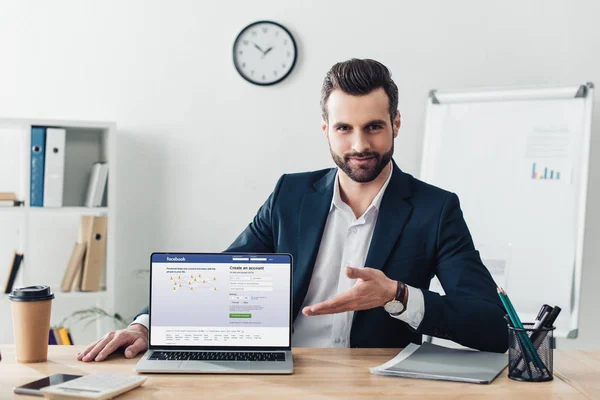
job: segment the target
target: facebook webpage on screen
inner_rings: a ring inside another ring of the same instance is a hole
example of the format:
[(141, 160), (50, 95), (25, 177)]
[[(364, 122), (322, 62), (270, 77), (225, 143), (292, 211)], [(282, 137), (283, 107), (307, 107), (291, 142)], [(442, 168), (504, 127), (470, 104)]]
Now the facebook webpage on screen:
[(251, 346), (276, 347), (289, 346), (290, 294), (290, 280), (291, 266), (289, 257), (276, 255), (260, 256), (235, 256), (223, 254), (206, 255), (192, 254), (154, 254), (152, 258), (151, 345)]

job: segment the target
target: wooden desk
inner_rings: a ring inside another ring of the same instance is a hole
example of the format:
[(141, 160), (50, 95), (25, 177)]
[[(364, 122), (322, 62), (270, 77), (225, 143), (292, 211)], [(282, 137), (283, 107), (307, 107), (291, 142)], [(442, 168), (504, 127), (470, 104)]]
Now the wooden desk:
[[(263, 375), (150, 375), (144, 386), (120, 397), (124, 399), (180, 399), (195, 398), (217, 399), (228, 398), (244, 399), (256, 398), (299, 399), (314, 398), (322, 399), (331, 398), (380, 398), (392, 396), (404, 396), (424, 398), (432, 398), (446, 395), (455, 398), (518, 399), (546, 398), (569, 399), (600, 398), (600, 351), (555, 351), (554, 381), (544, 383), (527, 383), (517, 382), (507, 379), (507, 369), (490, 385), (484, 385), (385, 377), (372, 375), (367, 369), (392, 359), (399, 351), (392, 349), (294, 349), (295, 374), (285, 376)], [(119, 355), (113, 356), (107, 361), (99, 363), (85, 363), (77, 361), (75, 356), (82, 346), (50, 346), (49, 361), (45, 363), (20, 364), (15, 361), (14, 347), (10, 345), (0, 346), (2, 357), (0, 364), (0, 398), (28, 399), (33, 397), (12, 394), (13, 387), (55, 373), (86, 374), (95, 372), (132, 374), (137, 359), (128, 360)]]

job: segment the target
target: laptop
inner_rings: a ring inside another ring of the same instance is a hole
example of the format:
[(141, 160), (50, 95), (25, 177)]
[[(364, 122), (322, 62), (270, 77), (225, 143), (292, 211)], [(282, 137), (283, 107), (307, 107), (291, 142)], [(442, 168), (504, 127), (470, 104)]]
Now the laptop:
[(191, 253), (153, 253), (151, 257), (150, 276), (149, 349), (135, 366), (135, 371), (142, 373), (234, 373), (257, 374), (293, 374), (293, 362), (291, 350), (292, 282), (292, 256), (288, 254)]

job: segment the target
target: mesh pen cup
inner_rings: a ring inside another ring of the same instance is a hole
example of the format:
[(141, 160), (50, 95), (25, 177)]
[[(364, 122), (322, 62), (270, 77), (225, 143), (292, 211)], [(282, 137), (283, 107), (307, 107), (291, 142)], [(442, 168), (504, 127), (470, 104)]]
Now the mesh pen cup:
[(553, 380), (553, 332), (555, 327), (547, 328), (541, 327), (537, 329), (533, 329), (534, 323), (523, 323), (524, 329), (508, 327), (509, 339), (508, 368), (509, 366), (508, 377), (513, 380), (529, 382), (543, 382)]

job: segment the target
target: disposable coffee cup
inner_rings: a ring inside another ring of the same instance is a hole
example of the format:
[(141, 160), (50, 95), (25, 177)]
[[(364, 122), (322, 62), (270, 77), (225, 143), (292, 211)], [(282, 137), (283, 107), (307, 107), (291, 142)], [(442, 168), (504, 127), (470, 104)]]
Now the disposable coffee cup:
[(31, 286), (16, 289), (10, 293), (12, 319), (17, 361), (23, 363), (43, 362), (47, 360), (48, 346), (52, 299), (54, 299), (54, 295), (48, 286)]

